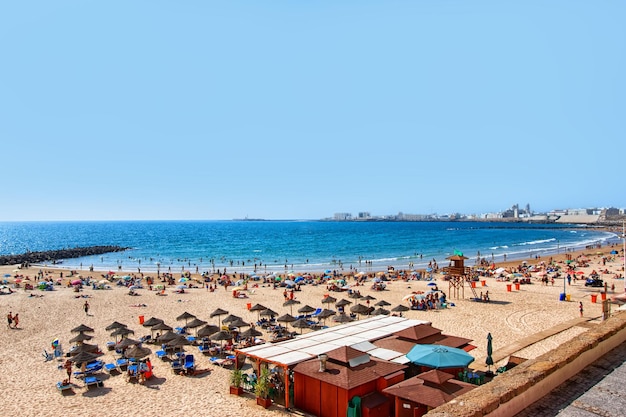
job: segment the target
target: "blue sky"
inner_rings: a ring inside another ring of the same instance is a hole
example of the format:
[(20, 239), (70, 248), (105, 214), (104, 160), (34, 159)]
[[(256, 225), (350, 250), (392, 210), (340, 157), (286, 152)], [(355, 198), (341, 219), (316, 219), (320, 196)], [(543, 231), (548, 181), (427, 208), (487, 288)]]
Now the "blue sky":
[(0, 6), (0, 129), (4, 191), (0, 220), (232, 219), (246, 216), (273, 219), (317, 219), (341, 212), (368, 211), (375, 215), (406, 213), (483, 213), (503, 210), (516, 203), (540, 210), (602, 206), (626, 207), (623, 180), (626, 122), (626, 3), (621, 1), (317, 1), (54, 1), (4, 2)]

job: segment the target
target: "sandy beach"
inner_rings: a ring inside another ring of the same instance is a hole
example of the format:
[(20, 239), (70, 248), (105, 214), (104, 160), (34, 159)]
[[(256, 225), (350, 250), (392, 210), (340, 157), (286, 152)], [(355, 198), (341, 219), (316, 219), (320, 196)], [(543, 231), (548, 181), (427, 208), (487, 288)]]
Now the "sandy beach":
[[(144, 385), (127, 383), (123, 375), (101, 375), (105, 386), (88, 390), (80, 380), (75, 380), (74, 395), (61, 395), (54, 386), (66, 376), (58, 361), (44, 361), (42, 351), (52, 352), (51, 342), (58, 338), (66, 351), (70, 348), (71, 329), (82, 323), (95, 329), (93, 342), (105, 351), (104, 362), (112, 362), (114, 358), (105, 343), (114, 339), (104, 328), (116, 320), (135, 330), (134, 339), (150, 333), (148, 329), (139, 324), (139, 316), (160, 318), (173, 327), (182, 324), (175, 319), (185, 311), (216, 325), (218, 320), (208, 315), (219, 306), (251, 323), (257, 321), (257, 313), (247, 311), (246, 305), (260, 303), (282, 314), (291, 312), (289, 307), (283, 307), (283, 290), (263, 284), (246, 292), (249, 298), (233, 298), (231, 288), (218, 287), (213, 293), (202, 287), (189, 289), (183, 294), (174, 293), (175, 285), (166, 289), (166, 296), (156, 296), (156, 292), (140, 288), (138, 296), (129, 296), (127, 288), (114, 286), (108, 290), (97, 290), (87, 287), (78, 293), (67, 287), (67, 271), (36, 267), (17, 270), (15, 266), (2, 266), (0, 274), (12, 276), (6, 278), (13, 293), (0, 296), (0, 307), (4, 315), (19, 313), (20, 320), (17, 330), (3, 326), (0, 342), (0, 383), (3, 389), (3, 414), (18, 416), (56, 416), (63, 412), (81, 416), (218, 415), (235, 417), (250, 411), (261, 417), (287, 413), (276, 405), (266, 410), (257, 405), (252, 396), (235, 397), (228, 393), (229, 371), (213, 365), (191, 345), (185, 349), (196, 356), (197, 368), (209, 371), (196, 376), (176, 376), (165, 363), (155, 357), (156, 345), (150, 345), (155, 376)], [(477, 365), (484, 363), (487, 333), (492, 333), (494, 352), (518, 340), (579, 316), (579, 301), (583, 302), (585, 317), (600, 319), (601, 303), (592, 304), (590, 295), (600, 293), (601, 288), (586, 287), (581, 279), (566, 286), (571, 302), (558, 300), (564, 285), (564, 276), (545, 286), (533, 273), (532, 285), (522, 285), (519, 290), (507, 291), (507, 282), (485, 277), (485, 287), (478, 283), (477, 292), (489, 291), (490, 303), (472, 301), (470, 288), (465, 287), (465, 300), (450, 296), (448, 284), (440, 274), (436, 276), (436, 283), (447, 295), (454, 307), (431, 311), (407, 311), (405, 317), (427, 320), (447, 334), (469, 338), (477, 348), (471, 352)], [(614, 277), (623, 274), (623, 256), (620, 246), (581, 251), (589, 258), (588, 266), (577, 268), (577, 277), (588, 276), (592, 270), (598, 271), (610, 288), (615, 285), (615, 294), (624, 293), (624, 281)], [(385, 300), (393, 305), (406, 304), (401, 298), (415, 291), (428, 291), (428, 281), (388, 281), (385, 291), (373, 291), (370, 280), (358, 288), (363, 296), (369, 294), (378, 300)], [(568, 341), (586, 329), (574, 327), (515, 353), (530, 360)], [(322, 308), (321, 299), (329, 292), (325, 285), (305, 285), (294, 296), (303, 304)], [(55, 291), (24, 291), (23, 286), (28, 276), (33, 283), (40, 268), (55, 281), (64, 273), (61, 286), (55, 286)], [(511, 271), (523, 262), (517, 260), (496, 265)], [(100, 272), (78, 271), (79, 275), (101, 280)], [(556, 263), (565, 267), (566, 253), (553, 256)], [(542, 258), (525, 260), (528, 266), (550, 261)], [(20, 288), (14, 288), (15, 274), (23, 275)], [(85, 300), (90, 304), (89, 315), (82, 310)], [(335, 298), (347, 298), (347, 293), (333, 292)], [(575, 259), (581, 252), (569, 252)], [(610, 255), (611, 250), (617, 250), (620, 254)], [(192, 280), (202, 278), (193, 274)]]

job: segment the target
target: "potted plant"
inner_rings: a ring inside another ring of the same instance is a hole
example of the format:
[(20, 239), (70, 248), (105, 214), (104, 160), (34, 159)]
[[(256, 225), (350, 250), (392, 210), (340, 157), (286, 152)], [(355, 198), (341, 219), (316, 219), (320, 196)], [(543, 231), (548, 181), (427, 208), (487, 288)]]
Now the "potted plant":
[(230, 394), (237, 395), (242, 395), (243, 391), (242, 383), (243, 379), (243, 372), (239, 369), (234, 368), (231, 372), (230, 379)]
[(257, 403), (265, 408), (267, 408), (273, 403), (269, 397), (270, 385), (270, 370), (266, 367), (261, 369), (260, 376), (259, 376), (255, 386), (255, 392)]

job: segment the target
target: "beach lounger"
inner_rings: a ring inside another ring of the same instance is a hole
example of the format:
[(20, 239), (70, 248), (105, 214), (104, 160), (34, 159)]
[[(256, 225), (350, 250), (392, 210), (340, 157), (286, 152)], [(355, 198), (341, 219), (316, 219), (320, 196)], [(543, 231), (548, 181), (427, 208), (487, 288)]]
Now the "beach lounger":
[(116, 372), (120, 372), (119, 368), (115, 365), (117, 364), (110, 363), (106, 363), (104, 366), (105, 371), (110, 374), (115, 371)]
[(177, 359), (173, 361), (172, 360), (171, 365), (172, 371), (177, 374), (183, 369), (183, 366), (179, 359)]
[(57, 382), (56, 385), (57, 390), (62, 394), (65, 392), (67, 392), (72, 391), (73, 387), (73, 384), (69, 383), (65, 384), (62, 383), (64, 382)]
[(165, 357), (167, 357), (167, 352), (164, 350), (159, 350), (155, 352), (156, 356), (160, 359), (164, 360)]
[(229, 356), (225, 358), (212, 357), (209, 359), (212, 364), (222, 367), (226, 367), (233, 366), (235, 361), (234, 362), (235, 357), (233, 356)]
[(128, 366), (128, 359), (124, 358), (117, 358), (115, 363), (119, 370), (122, 372), (126, 370)]
[(185, 360), (183, 365), (183, 369), (188, 373), (194, 370), (195, 368), (195, 359), (193, 355), (192, 354), (188, 354), (187, 356), (186, 354)]
[(49, 353), (45, 350), (44, 350), (42, 354), (46, 362), (54, 359), (53, 355)]
[(211, 349), (209, 345), (206, 345), (202, 344), (204, 345), (199, 345), (198, 348), (199, 351), (204, 354), (209, 354)]
[(100, 379), (93, 376), (92, 376), (85, 377), (85, 381), (84, 379), (85, 384), (88, 389), (93, 386), (101, 386), (102, 382)]

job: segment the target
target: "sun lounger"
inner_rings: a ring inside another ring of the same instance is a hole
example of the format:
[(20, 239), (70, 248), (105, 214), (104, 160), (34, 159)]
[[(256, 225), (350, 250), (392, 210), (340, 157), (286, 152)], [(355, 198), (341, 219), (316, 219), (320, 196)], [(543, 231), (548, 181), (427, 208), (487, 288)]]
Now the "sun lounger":
[(211, 349), (212, 348), (208, 345), (203, 345), (205, 344), (198, 346), (198, 349), (201, 353), (206, 354), (210, 353)]
[(56, 385), (57, 390), (61, 393), (68, 392), (72, 390), (73, 388), (73, 384), (69, 383), (63, 384), (63, 382), (57, 382)]
[(195, 368), (195, 360), (193, 355), (192, 354), (188, 354), (187, 356), (186, 354), (185, 360), (183, 365), (183, 369), (188, 373), (194, 370)]
[(120, 371), (116, 364), (110, 363), (106, 363), (104, 366), (105, 371), (110, 374), (115, 371), (115, 372), (119, 372)]
[(175, 373), (179, 373), (183, 368), (183, 366), (180, 360), (175, 360), (171, 362), (171, 367), (173, 372)]
[(158, 358), (163, 360), (166, 356), (167, 358), (167, 352), (164, 350), (158, 350), (157, 352), (156, 350), (156, 355)]
[(212, 357), (210, 358), (210, 362), (215, 365), (222, 367), (226, 367), (233, 366), (234, 364), (234, 356), (230, 356), (225, 358)]
[(116, 365), (121, 372), (126, 370), (128, 366), (128, 359), (124, 358), (120, 358), (116, 359)]
[(87, 378), (86, 376), (84, 381), (87, 388), (89, 388), (92, 386), (101, 386), (102, 381), (100, 379), (93, 376), (88, 376)]

